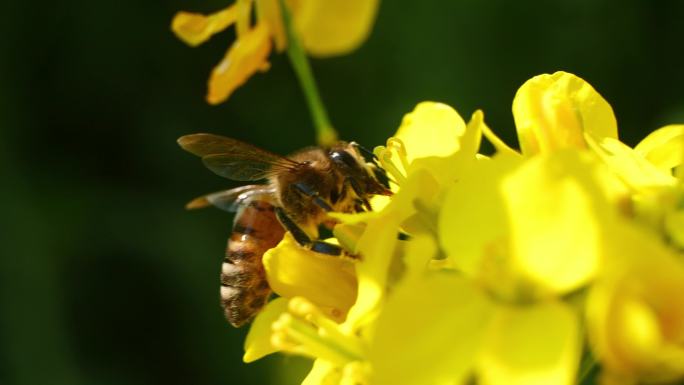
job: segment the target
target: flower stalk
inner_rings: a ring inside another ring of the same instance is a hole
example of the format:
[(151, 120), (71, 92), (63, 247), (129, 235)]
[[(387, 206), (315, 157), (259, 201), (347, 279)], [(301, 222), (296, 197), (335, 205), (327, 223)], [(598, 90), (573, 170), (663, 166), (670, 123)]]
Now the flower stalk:
[(333, 144), (337, 139), (337, 134), (330, 121), (325, 107), (320, 96), (307, 56), (294, 26), (290, 12), (284, 0), (280, 0), (282, 12), (288, 43), (287, 54), (305, 96), (314, 124), (316, 131), (316, 140), (319, 145), (326, 146)]

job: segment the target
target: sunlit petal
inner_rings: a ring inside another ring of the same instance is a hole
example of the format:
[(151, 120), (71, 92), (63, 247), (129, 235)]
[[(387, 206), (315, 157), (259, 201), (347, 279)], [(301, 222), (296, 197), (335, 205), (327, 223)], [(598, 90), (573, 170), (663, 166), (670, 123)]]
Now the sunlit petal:
[(357, 284), (353, 263), (348, 259), (340, 257), (324, 255), (305, 249), (295, 242), (290, 233), (286, 233), (285, 237), (278, 246), (266, 252), (263, 258), (269, 284), (274, 291), (281, 296), (290, 298), (298, 296), (304, 297), (319, 306), (336, 309), (344, 314), (356, 300)]
[(434, 156), (445, 157), (455, 153), (459, 148), (459, 139), (466, 131), (466, 124), (457, 112), (449, 106), (441, 103), (429, 102), (422, 102), (416, 106), (412, 112), (405, 115), (395, 136), (403, 141), (407, 148), (407, 156), (409, 163), (416, 159)]
[[(513, 155), (500, 154), (489, 160), (479, 161), (448, 190), (439, 214), (439, 241), (444, 250), (459, 268), (471, 276), (476, 276), (480, 273), (490, 275), (488, 262), (491, 258), (506, 257), (508, 243), (508, 222), (499, 187), (504, 177), (520, 166), (524, 159)], [(496, 280), (503, 284), (500, 276)], [(499, 267), (498, 263), (491, 267)]]
[(377, 320), (374, 336), (370, 344), (368, 358), (373, 368), (373, 383), (410, 385), (415, 384), (431, 384), (453, 380), (457, 383), (465, 377), (472, 368), (493, 311), (492, 306), (484, 294), (469, 282), (456, 274), (444, 273), (434, 273), (421, 279), (407, 280), (397, 286)]
[(607, 261), (600, 278), (590, 291), (586, 309), (589, 337), (595, 354), (607, 370), (623, 376), (648, 381), (671, 381), (684, 379), (684, 296), (684, 262), (651, 234), (636, 228), (622, 226), (615, 229), (617, 239), (607, 247), (611, 256)]
[(585, 152), (567, 150), (532, 158), (502, 182), (510, 233), (511, 254), (517, 272), (538, 285), (554, 292), (565, 293), (573, 290), (588, 282), (597, 270), (602, 250), (603, 231), (611, 217), (611, 208), (597, 178), (601, 169), (605, 178), (611, 177), (597, 160)]
[(584, 131), (598, 138), (617, 138), (617, 125), (611, 106), (586, 81), (572, 74), (564, 72), (557, 72), (551, 75), (547, 74), (534, 77), (521, 86), (513, 100), (513, 111), (520, 144), (523, 154), (530, 155), (570, 147), (582, 148), (586, 147), (583, 136)]
[(616, 139), (610, 138), (597, 139), (591, 135), (587, 135), (586, 138), (588, 143), (591, 148), (608, 166), (611, 170), (615, 173), (628, 185), (637, 190), (653, 187), (671, 186), (676, 184), (676, 179), (668, 172), (664, 172), (628, 146)]
[(573, 311), (564, 304), (552, 302), (522, 307), (501, 307), (495, 317), (487, 336), (478, 368), (480, 383), (484, 385), (573, 385), (581, 351), (579, 340), (579, 324)]
[(668, 173), (674, 168), (684, 163), (684, 125), (670, 125), (661, 128), (651, 133), (638, 144), (633, 150), (641, 155), (652, 164), (661, 170)]
[(277, 350), (271, 343), (271, 325), (280, 315), (286, 311), (288, 304), (288, 300), (284, 298), (278, 298), (269, 302), (263, 310), (259, 313), (252, 323), (244, 344), (245, 353), (242, 360), (247, 363), (257, 360), (266, 355), (276, 352)]
[(359, 241), (359, 249), (363, 259), (356, 265), (358, 281), (358, 299), (350, 311), (344, 326), (347, 331), (357, 329), (363, 324), (371, 322), (377, 314), (385, 297), (388, 277), (397, 239), (397, 231), (399, 223), (399, 216), (394, 213), (390, 213), (380, 218), (375, 218), (369, 221), (365, 232)]

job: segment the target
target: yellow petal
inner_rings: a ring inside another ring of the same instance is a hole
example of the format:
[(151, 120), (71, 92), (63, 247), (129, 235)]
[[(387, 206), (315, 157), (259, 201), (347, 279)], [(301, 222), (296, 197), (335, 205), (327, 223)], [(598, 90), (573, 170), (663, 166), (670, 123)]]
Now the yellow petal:
[(354, 223), (340, 223), (336, 225), (333, 230), (333, 235), (340, 245), (346, 250), (355, 255), (359, 253), (358, 247), (358, 243), (366, 228), (366, 224), (361, 222)]
[[(406, 126), (401, 126), (407, 130), (397, 133), (405, 137), (408, 154), (418, 153), (420, 157), (415, 158), (409, 157), (410, 164), (407, 173), (410, 177), (417, 169), (426, 169), (441, 186), (449, 186), (455, 181), (459, 179), (463, 173), (472, 168), (474, 163), (477, 159), (483, 131), (486, 127), (483, 113), (479, 110), (474, 113), (463, 131), (461, 131), (462, 120), (456, 111), (447, 106), (436, 104), (437, 109), (451, 116), (441, 121), (442, 130), (437, 132), (437, 136), (431, 136), (426, 140), (425, 135), (420, 136), (421, 129), (417, 123), (424, 124), (429, 127), (436, 127), (437, 121), (431, 122), (424, 117), (413, 121), (414, 125)], [(435, 118), (439, 114), (431, 114)]]
[(303, 380), (302, 385), (335, 385), (339, 384), (340, 374), (336, 367), (329, 362), (322, 359), (315, 360), (312, 368), (307, 377)]
[(287, 40), (279, 0), (256, 0), (256, 7), (259, 20), (267, 23), (273, 37), (277, 51), (281, 52), (286, 48)]
[(398, 229), (400, 221), (396, 213), (391, 212), (379, 217), (371, 219), (368, 223), (365, 231), (358, 243), (358, 247), (363, 259), (356, 265), (358, 281), (358, 298), (350, 310), (344, 327), (347, 332), (359, 329), (361, 325), (371, 322), (377, 314), (381, 304), (385, 297), (389, 272), (397, 240)]
[(278, 295), (289, 298), (301, 296), (321, 307), (332, 308), (344, 314), (356, 300), (357, 284), (353, 263), (346, 258), (325, 255), (304, 249), (296, 243), (290, 233), (286, 233), (284, 238), (277, 247), (271, 249), (264, 254), (263, 260), (270, 286)]
[(547, 74), (537, 76), (527, 81), (517, 92), (513, 102), (513, 112), (520, 145), (523, 153), (529, 155), (570, 147), (582, 148), (586, 147), (582, 133), (587, 132), (598, 138), (617, 138), (617, 125), (611, 106), (586, 81), (572, 74), (564, 72), (557, 72), (551, 75)]
[(592, 288), (588, 297), (586, 310), (588, 335), (595, 354), (605, 369), (623, 376), (648, 382), (666, 382), (684, 378), (684, 296), (684, 262), (655, 236), (638, 228), (620, 226), (614, 228), (615, 238), (607, 247), (611, 254), (602, 270), (602, 276)]
[(642, 156), (652, 164), (664, 172), (670, 173), (672, 169), (684, 163), (684, 125), (670, 125), (661, 128), (651, 133), (638, 144), (633, 150)]
[(218, 12), (208, 15), (201, 14), (182, 11), (177, 13), (173, 19), (171, 29), (178, 37), (190, 46), (196, 46), (202, 43), (208, 39), (214, 34), (222, 31), (237, 20), (237, 8), (233, 5)]
[(563, 303), (547, 303), (523, 307), (502, 307), (495, 317), (487, 336), (478, 368), (480, 383), (484, 385), (573, 385), (581, 351), (577, 316)]
[(420, 235), (413, 236), (409, 242), (405, 242), (404, 257), (404, 261), (407, 279), (424, 274), (431, 267), (431, 262), (437, 253), (437, 247), (434, 237), (423, 234), (418, 234)]
[[(667, 212), (664, 219), (665, 232), (671, 239), (673, 243), (677, 245), (682, 249), (684, 249), (684, 202), (680, 202), (679, 206), (675, 209)], [(684, 195), (680, 199), (684, 200)]]
[(362, 324), (369, 322), (376, 316), (385, 298), (392, 265), (399, 234), (400, 224), (416, 212), (415, 201), (419, 200), (431, 202), (438, 190), (437, 183), (428, 171), (420, 169), (410, 176), (400, 191), (394, 195), (388, 205), (380, 212), (367, 216), (367, 225), (356, 246), (363, 259), (356, 265), (359, 284), (359, 291), (358, 300), (350, 310), (345, 327), (349, 330), (355, 330)]
[(269, 302), (263, 310), (261, 310), (252, 323), (244, 344), (245, 353), (242, 360), (247, 363), (252, 362), (278, 350), (271, 344), (271, 339), (272, 333), (271, 326), (276, 319), (287, 310), (288, 300), (284, 298), (278, 298)]
[(244, 37), (238, 39), (230, 48), (223, 59), (212, 71), (208, 84), (208, 88), (207, 101), (211, 104), (217, 104), (226, 100), (234, 90), (243, 84), (257, 71), (268, 65), (267, 58), (271, 50), (271, 44), (269, 28), (266, 24), (261, 23), (258, 26), (246, 33)]
[(406, 146), (408, 162), (412, 163), (415, 159), (435, 156), (440, 157), (446, 157), (455, 153), (459, 148), (459, 138), (466, 133), (466, 124), (458, 113), (448, 105), (434, 102), (423, 102), (418, 104), (412, 112), (405, 115), (395, 137), (401, 139)]
[[(501, 255), (500, 247), (506, 248), (508, 243), (507, 235), (508, 227), (507, 218), (503, 214), (505, 209), (499, 190), (502, 179), (518, 167), (524, 161), (520, 157), (504, 154), (499, 154), (490, 160), (479, 161), (447, 191), (439, 216), (439, 240), (444, 250), (458, 268), (470, 275), (475, 276), (482, 272), (488, 276), (493, 276), (492, 272), (488, 270), (488, 266), (497, 267), (501, 264), (486, 265), (486, 261)], [(495, 278), (501, 283), (501, 279)]]
[(532, 158), (521, 167), (505, 178), (501, 186), (505, 197), (506, 213), (508, 218), (511, 252), (516, 271), (539, 286), (556, 293), (566, 293), (576, 289), (590, 280), (596, 272), (602, 251), (604, 229), (612, 210), (596, 174), (611, 177), (598, 161), (588, 153), (566, 150)]
[(493, 310), (485, 295), (469, 281), (456, 274), (440, 272), (422, 276), (418, 278), (404, 281), (396, 287), (377, 320), (374, 336), (369, 347), (368, 358), (374, 371), (371, 383), (404, 385), (445, 383), (451, 380), (460, 384), (472, 368)]
[(658, 168), (653, 164), (645, 159), (642, 155), (616, 139), (608, 138), (598, 139), (588, 134), (586, 137), (588, 143), (591, 148), (608, 166), (611, 170), (615, 173), (627, 184), (631, 187), (638, 190), (647, 189), (653, 187), (671, 186), (676, 184), (676, 180), (669, 171), (665, 172)]
[(535, 296), (569, 292), (588, 282), (596, 271), (601, 253), (604, 222), (611, 218), (611, 210), (602, 179), (611, 177), (598, 161), (587, 153), (566, 150), (525, 160), (517, 156), (500, 153), (490, 160), (477, 162), (471, 170), (460, 178), (447, 193), (439, 215), (439, 238), (444, 250), (456, 266), (472, 277), (476, 277), (503, 297)]
[(337, 0), (315, 1), (305, 1), (287, 0), (291, 8), (294, 23), (304, 47), (311, 55), (321, 57), (346, 54), (361, 45), (367, 38), (372, 28), (379, 3), (379, 0)]
[(237, 0), (235, 5), (237, 9), (236, 33), (238, 40), (246, 36), (246, 35), (250, 30), (252, 14), (252, 0)]

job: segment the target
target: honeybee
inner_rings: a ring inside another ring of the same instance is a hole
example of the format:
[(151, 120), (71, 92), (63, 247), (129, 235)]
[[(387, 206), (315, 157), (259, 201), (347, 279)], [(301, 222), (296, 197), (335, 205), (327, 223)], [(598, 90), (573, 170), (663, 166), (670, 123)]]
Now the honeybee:
[[(335, 224), (326, 214), (331, 211), (350, 213), (370, 210), (369, 197), (376, 194), (390, 195), (387, 176), (369, 152), (353, 142), (339, 142), (329, 148), (315, 147), (306, 148), (287, 157), (281, 156), (237, 140), (212, 134), (193, 134), (179, 138), (178, 143), (183, 149), (201, 157), (206, 167), (220, 176), (237, 181), (252, 181), (267, 180), (266, 184), (254, 184), (209, 194), (191, 201), (187, 207), (192, 209), (212, 205), (228, 211), (236, 211), (233, 226), (221, 272), (221, 303), (226, 318), (231, 325), (238, 327), (250, 321), (266, 303), (271, 293), (262, 262), (263, 253), (279, 244), (286, 230), (290, 232), (299, 245), (317, 252), (338, 256), (344, 251), (338, 246), (319, 240), (319, 226), (331, 227)], [(371, 156), (370, 163), (364, 159), (362, 151)]]

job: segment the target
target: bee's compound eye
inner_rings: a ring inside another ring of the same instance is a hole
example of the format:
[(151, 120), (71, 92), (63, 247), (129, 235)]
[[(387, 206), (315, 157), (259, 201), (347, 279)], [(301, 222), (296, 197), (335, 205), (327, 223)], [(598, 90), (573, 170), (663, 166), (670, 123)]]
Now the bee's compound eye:
[(341, 150), (335, 150), (330, 153), (330, 158), (335, 162), (339, 164), (351, 168), (355, 168), (359, 166), (356, 161), (347, 151)]

